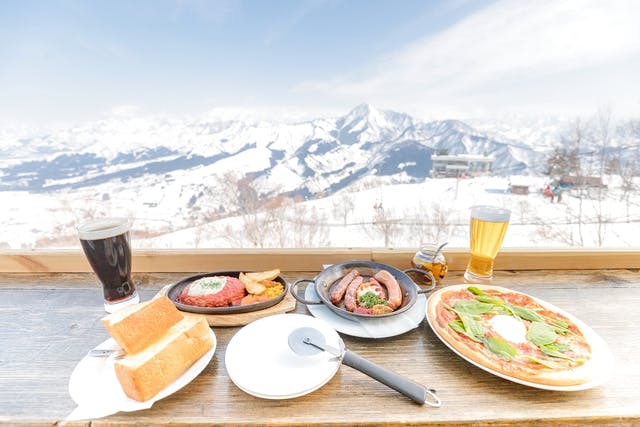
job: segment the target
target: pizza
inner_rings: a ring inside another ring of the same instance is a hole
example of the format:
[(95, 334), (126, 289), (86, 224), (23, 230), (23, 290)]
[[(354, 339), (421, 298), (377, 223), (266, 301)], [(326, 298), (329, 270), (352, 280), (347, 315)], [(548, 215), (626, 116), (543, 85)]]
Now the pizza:
[(549, 304), (525, 294), (497, 286), (454, 285), (441, 289), (428, 299), (427, 319), (435, 333), (456, 352), (480, 366), (504, 376), (536, 384), (555, 386), (573, 386), (593, 381), (599, 374), (600, 363), (594, 355), (594, 350), (590, 337), (594, 332), (572, 316)]

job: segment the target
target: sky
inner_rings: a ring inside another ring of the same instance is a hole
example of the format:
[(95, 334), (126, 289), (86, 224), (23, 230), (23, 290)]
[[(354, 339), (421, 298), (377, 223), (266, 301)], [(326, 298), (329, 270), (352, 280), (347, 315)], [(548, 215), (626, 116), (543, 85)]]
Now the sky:
[(637, 117), (640, 103), (640, 0), (521, 0), (499, 1), (459, 0), (119, 0), (102, 1), (62, 0), (0, 0), (0, 125), (21, 124), (79, 123), (115, 114), (184, 116), (212, 111), (237, 111), (272, 117), (310, 117), (344, 114), (361, 102), (408, 113), (423, 119), (493, 117), (506, 114), (575, 115), (591, 114), (604, 106), (618, 115)]

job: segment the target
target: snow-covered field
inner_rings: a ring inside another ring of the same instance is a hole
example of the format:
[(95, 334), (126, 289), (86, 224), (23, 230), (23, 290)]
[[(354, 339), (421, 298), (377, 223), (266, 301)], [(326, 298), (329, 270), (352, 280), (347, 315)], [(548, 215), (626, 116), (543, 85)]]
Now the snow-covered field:
[[(607, 178), (608, 188), (600, 192), (592, 190), (590, 194), (566, 191), (560, 203), (552, 203), (540, 194), (548, 178), (518, 177), (485, 177), (470, 179), (428, 179), (421, 183), (377, 186), (339, 193), (326, 198), (271, 208), (254, 215), (214, 220), (204, 212), (216, 210), (219, 206), (190, 206), (179, 178), (147, 186), (124, 184), (45, 194), (21, 192), (0, 192), (0, 221), (5, 225), (0, 240), (0, 249), (63, 248), (79, 247), (74, 228), (83, 218), (110, 215), (134, 218), (133, 247), (148, 248), (301, 247), (418, 247), (422, 241), (448, 241), (451, 247), (467, 247), (469, 207), (477, 204), (492, 204), (512, 209), (511, 221), (503, 247), (617, 247), (640, 246), (640, 196), (637, 192), (625, 198), (614, 176)], [(530, 185), (530, 195), (510, 194), (509, 183)]]

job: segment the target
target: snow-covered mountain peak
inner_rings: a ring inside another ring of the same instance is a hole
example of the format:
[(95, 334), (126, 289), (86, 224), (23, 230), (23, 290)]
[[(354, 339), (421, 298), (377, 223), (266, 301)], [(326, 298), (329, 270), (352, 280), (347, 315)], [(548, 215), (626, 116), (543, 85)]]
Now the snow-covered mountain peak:
[(493, 169), (496, 174), (532, 174), (544, 172), (547, 155), (557, 137), (555, 126), (531, 125), (527, 133), (505, 132), (488, 125), (481, 129), (459, 120), (423, 122), (404, 113), (379, 109), (369, 104), (360, 104), (341, 117), (319, 118), (293, 123), (255, 118), (247, 121), (212, 114), (205, 117), (139, 119), (127, 116), (116, 116), (79, 126), (26, 135), (3, 130), (0, 134), (0, 190), (48, 191), (52, 189), (86, 187), (135, 179), (163, 182), (175, 176), (195, 174), (199, 186), (204, 173), (209, 184), (221, 170), (233, 170), (257, 182), (264, 193), (285, 192), (290, 195), (312, 198), (320, 194), (329, 194), (374, 180), (389, 182), (418, 182), (430, 176), (432, 154), (440, 152), (486, 154), (494, 158)]
[(400, 135), (409, 127), (412, 126), (413, 122), (410, 116), (400, 113), (389, 111), (380, 110), (369, 104), (361, 104), (353, 109), (347, 114), (337, 120), (336, 125), (342, 135), (349, 138), (343, 138), (343, 142), (358, 142), (362, 143), (396, 139)]
[(350, 111), (341, 121), (341, 127), (348, 129), (351, 131), (361, 131), (369, 127), (375, 128), (377, 130), (387, 127), (388, 125), (387, 121), (383, 113), (369, 104), (361, 104)]

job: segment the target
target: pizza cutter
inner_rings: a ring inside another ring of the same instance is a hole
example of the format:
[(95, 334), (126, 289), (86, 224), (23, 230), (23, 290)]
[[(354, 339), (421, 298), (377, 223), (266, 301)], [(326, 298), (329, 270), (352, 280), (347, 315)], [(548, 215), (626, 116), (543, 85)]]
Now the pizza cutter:
[(302, 327), (296, 329), (289, 334), (288, 343), (293, 352), (301, 356), (311, 356), (323, 352), (328, 352), (337, 358), (343, 363), (363, 373), (397, 391), (410, 398), (417, 403), (437, 407), (442, 404), (434, 389), (428, 389), (422, 385), (412, 381), (376, 364), (349, 350), (345, 349), (343, 342), (340, 338), (340, 349), (328, 345), (323, 334), (315, 328), (309, 327)]

